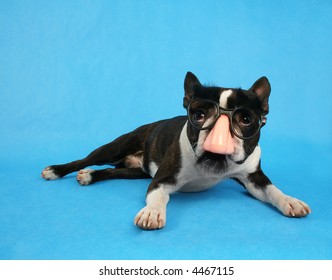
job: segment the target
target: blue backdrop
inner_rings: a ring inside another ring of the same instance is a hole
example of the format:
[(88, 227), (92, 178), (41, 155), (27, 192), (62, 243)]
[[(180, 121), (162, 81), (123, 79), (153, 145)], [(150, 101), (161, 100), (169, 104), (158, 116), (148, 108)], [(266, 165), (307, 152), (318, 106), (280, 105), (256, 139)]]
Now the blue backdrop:
[[(0, 0), (0, 13), (0, 254), (0, 259), (332, 259), (331, 198), (332, 115), (331, 111), (332, 65), (332, 2), (328, 0), (270, 1), (92, 1), (10, 1)], [(165, 229), (151, 232), (138, 230), (133, 224), (133, 218), (144, 205), (145, 192), (150, 180), (118, 180), (102, 182), (90, 187), (79, 187), (73, 174), (62, 180), (47, 182), (40, 178), (40, 171), (49, 164), (64, 163), (84, 156), (97, 147), (143, 124), (185, 113), (182, 107), (183, 80), (187, 71), (193, 71), (202, 82), (221, 86), (249, 88), (257, 78), (266, 75), (271, 83), (270, 114), (261, 139), (263, 168), (275, 184), (286, 193), (306, 201), (312, 208), (313, 213), (306, 218), (296, 219), (286, 218), (272, 208), (252, 198), (236, 182), (226, 181), (203, 193), (173, 195), (168, 206), (168, 222)]]

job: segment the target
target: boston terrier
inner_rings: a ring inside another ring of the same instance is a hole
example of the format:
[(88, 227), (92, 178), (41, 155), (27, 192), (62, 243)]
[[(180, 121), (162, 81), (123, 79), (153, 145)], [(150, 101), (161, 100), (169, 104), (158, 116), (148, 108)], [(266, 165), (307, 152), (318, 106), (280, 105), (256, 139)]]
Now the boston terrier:
[[(246, 189), (251, 195), (264, 202), (270, 203), (278, 209), (285, 215), (291, 217), (302, 217), (312, 212), (307, 204), (295, 198), (286, 195), (277, 188), (262, 171), (260, 163), (261, 150), (258, 144), (261, 129), (266, 123), (269, 106), (268, 101), (271, 89), (269, 81), (266, 77), (262, 77), (255, 82), (249, 90), (230, 88), (204, 86), (193, 73), (188, 72), (185, 78), (183, 105), (187, 112), (187, 116), (181, 116), (144, 125), (129, 133), (121, 136), (110, 143), (100, 147), (83, 159), (60, 165), (53, 165), (45, 168), (42, 172), (42, 177), (47, 180), (58, 179), (72, 172), (78, 171), (77, 180), (80, 185), (85, 186), (106, 179), (153, 178), (148, 188), (146, 196), (146, 206), (134, 217), (134, 224), (141, 228), (150, 230), (163, 228), (166, 223), (166, 206), (172, 193), (177, 191), (194, 192), (205, 190), (228, 178), (234, 179)], [(82, 169), (88, 166), (108, 164), (115, 167), (100, 170)]]

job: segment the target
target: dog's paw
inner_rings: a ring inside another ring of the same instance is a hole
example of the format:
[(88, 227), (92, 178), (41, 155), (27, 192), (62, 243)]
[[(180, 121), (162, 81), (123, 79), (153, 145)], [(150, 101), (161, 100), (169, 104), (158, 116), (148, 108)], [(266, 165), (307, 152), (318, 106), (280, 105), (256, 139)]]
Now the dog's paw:
[(80, 170), (77, 175), (76, 178), (78, 182), (81, 186), (85, 186), (91, 184), (92, 182), (92, 173), (95, 171), (91, 169), (82, 169), (84, 170)]
[(280, 199), (278, 207), (285, 216), (294, 217), (303, 217), (311, 213), (311, 210), (309, 206), (304, 202), (295, 198), (288, 196), (284, 196)]
[(41, 174), (42, 178), (44, 178), (46, 180), (54, 180), (60, 178), (60, 176), (58, 176), (55, 172), (55, 171), (52, 167), (48, 166), (50, 167), (47, 167), (43, 170)]
[(151, 230), (160, 229), (164, 227), (166, 223), (166, 211), (159, 208), (152, 207), (150, 206), (146, 206), (137, 214), (134, 220), (134, 224), (145, 230)]

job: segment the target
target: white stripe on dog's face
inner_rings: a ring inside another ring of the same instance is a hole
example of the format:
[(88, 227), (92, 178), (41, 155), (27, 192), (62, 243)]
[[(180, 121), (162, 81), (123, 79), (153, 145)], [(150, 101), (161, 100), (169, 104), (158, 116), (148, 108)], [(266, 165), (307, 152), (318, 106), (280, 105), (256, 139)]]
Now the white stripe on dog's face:
[[(243, 140), (240, 139), (234, 136), (233, 137), (233, 144), (235, 148), (235, 150), (234, 152), (230, 157), (232, 160), (237, 162), (241, 161), (245, 159), (245, 154), (243, 146)], [(224, 90), (221, 94), (219, 99), (219, 103), (220, 107), (227, 109), (228, 107), (228, 99), (233, 93), (234, 92), (230, 89), (226, 90)]]
[(230, 90), (226, 90), (222, 92), (219, 99), (219, 103), (220, 107), (225, 108), (227, 108), (227, 102), (229, 97), (233, 92), (233, 91), (229, 89)]

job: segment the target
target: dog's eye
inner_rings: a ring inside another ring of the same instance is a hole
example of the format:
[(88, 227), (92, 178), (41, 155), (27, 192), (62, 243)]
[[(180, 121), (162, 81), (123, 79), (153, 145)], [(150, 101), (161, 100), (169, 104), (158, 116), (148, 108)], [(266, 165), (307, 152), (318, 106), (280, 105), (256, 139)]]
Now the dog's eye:
[(239, 120), (241, 125), (246, 126), (250, 126), (252, 123), (252, 119), (250, 115), (250, 114), (243, 112), (242, 113), (240, 116)]
[(201, 110), (196, 110), (193, 114), (193, 121), (198, 124), (202, 125), (205, 121), (205, 115), (203, 111)]

